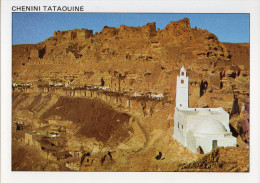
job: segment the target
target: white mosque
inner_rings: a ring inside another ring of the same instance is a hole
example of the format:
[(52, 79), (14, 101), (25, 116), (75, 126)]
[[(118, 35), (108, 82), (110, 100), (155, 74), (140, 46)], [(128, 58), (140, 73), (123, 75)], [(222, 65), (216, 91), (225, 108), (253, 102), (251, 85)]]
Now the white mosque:
[(207, 153), (214, 149), (218, 146), (224, 147), (231, 146), (236, 146), (236, 138), (232, 136), (229, 126), (229, 115), (222, 107), (216, 108), (189, 108), (189, 88), (188, 90), (189, 83), (189, 79), (186, 75), (186, 71), (183, 66), (180, 71), (180, 76), (177, 76), (176, 99), (176, 103), (174, 119), (174, 133), (173, 137), (178, 141), (185, 146), (194, 153), (197, 153), (199, 149), (200, 152)]

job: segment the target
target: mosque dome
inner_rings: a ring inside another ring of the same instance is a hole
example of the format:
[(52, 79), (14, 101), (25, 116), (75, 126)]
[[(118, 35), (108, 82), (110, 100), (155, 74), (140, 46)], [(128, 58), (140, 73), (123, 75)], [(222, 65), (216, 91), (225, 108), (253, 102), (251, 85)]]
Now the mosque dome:
[(211, 111), (207, 109), (202, 109), (204, 110), (200, 110), (199, 113), (201, 115), (211, 115)]
[(210, 119), (206, 119), (204, 120), (194, 127), (192, 130), (193, 133), (206, 134), (222, 134), (226, 132), (227, 132), (227, 131), (224, 125), (220, 122), (216, 120)]

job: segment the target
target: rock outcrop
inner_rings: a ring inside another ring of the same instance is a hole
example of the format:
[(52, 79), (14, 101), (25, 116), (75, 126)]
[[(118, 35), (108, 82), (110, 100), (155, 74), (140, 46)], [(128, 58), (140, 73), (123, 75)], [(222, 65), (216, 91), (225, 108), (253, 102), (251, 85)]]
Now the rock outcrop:
[(187, 171), (192, 172), (196, 171), (203, 172), (240, 172), (240, 171), (244, 172), (248, 172), (249, 170), (249, 155), (248, 150), (243, 148), (238, 148), (231, 147), (227, 148), (218, 148), (195, 161), (188, 164), (181, 165), (178, 169), (178, 171)]

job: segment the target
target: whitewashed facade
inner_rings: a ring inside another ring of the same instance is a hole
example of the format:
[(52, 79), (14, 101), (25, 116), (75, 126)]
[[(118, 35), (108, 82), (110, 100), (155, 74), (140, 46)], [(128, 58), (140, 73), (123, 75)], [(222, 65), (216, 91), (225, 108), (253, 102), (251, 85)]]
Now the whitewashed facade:
[(173, 137), (182, 144), (192, 151), (193, 153), (197, 153), (199, 148), (205, 153), (209, 152), (218, 146), (224, 147), (231, 146), (236, 146), (236, 138), (232, 136), (229, 126), (229, 115), (222, 107), (216, 108), (189, 108), (188, 104), (189, 100), (188, 94), (189, 94), (188, 90), (189, 82), (188, 78), (186, 75), (186, 71), (184, 67), (182, 67), (180, 72), (180, 76), (177, 76), (176, 97), (176, 103), (174, 119), (174, 133)]

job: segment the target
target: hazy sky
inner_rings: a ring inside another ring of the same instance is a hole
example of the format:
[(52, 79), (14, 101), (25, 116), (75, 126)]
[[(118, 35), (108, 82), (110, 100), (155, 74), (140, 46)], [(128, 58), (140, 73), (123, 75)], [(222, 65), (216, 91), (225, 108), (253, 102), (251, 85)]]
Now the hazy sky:
[(102, 30), (104, 26), (118, 27), (123, 24), (129, 26), (142, 26), (150, 22), (156, 22), (156, 27), (162, 29), (171, 21), (176, 21), (186, 17), (190, 19), (191, 28), (195, 27), (208, 30), (217, 36), (221, 42), (233, 42), (231, 43), (249, 42), (249, 14), (162, 14), (154, 13), (156, 14), (146, 13), (13, 13), (13, 40), (12, 44), (25, 44), (38, 43), (43, 41), (49, 37), (53, 36), (53, 32), (59, 30), (69, 30), (85, 28), (93, 30), (94, 33)]

